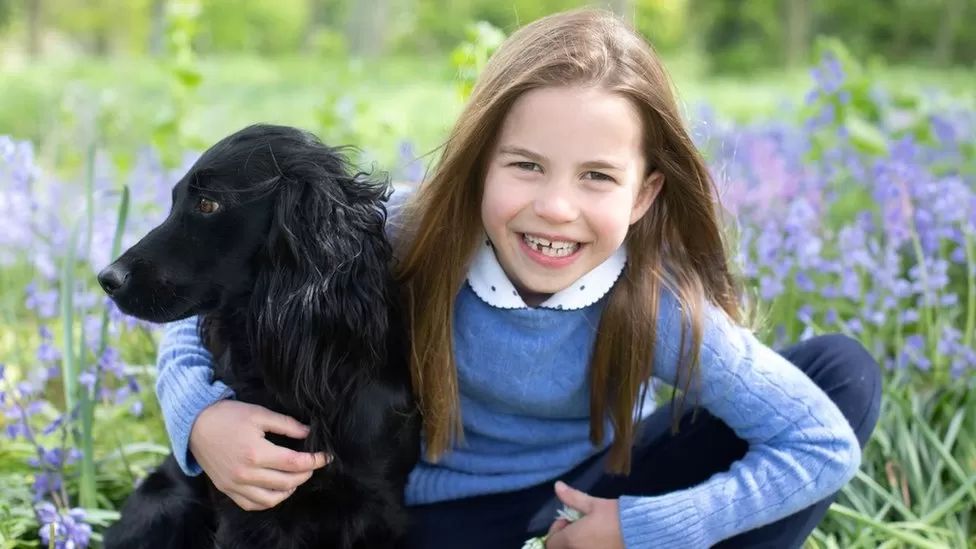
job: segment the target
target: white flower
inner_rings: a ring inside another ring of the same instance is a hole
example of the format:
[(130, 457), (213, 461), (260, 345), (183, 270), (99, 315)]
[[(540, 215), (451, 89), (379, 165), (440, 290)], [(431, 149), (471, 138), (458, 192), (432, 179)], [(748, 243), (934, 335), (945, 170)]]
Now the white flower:
[[(581, 512), (572, 508), (564, 506), (563, 508), (557, 511), (557, 518), (561, 518), (573, 523), (583, 517)], [(523, 544), (522, 549), (545, 549), (545, 542), (548, 536), (540, 536), (528, 540)]]

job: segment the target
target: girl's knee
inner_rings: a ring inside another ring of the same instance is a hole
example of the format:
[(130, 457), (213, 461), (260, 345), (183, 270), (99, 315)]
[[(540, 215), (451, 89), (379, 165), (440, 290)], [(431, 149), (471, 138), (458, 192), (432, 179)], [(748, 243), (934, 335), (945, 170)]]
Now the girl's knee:
[(859, 341), (842, 334), (830, 334), (811, 339), (809, 343), (815, 347), (811, 350), (824, 361), (817, 380), (818, 384), (837, 405), (848, 420), (863, 446), (878, 420), (882, 388), (882, 371), (876, 360)]

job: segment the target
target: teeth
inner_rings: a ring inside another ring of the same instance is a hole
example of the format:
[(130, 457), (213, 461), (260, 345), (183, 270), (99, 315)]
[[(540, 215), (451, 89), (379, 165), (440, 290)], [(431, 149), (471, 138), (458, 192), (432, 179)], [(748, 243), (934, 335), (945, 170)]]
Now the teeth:
[(524, 241), (531, 247), (544, 255), (551, 257), (564, 257), (572, 254), (579, 248), (580, 244), (576, 242), (562, 241), (551, 241), (547, 239), (527, 234), (523, 234)]

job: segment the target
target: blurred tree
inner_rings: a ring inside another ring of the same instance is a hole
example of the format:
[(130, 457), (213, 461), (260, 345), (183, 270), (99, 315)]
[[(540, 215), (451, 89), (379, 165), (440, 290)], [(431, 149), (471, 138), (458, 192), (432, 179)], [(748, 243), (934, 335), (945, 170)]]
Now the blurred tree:
[(303, 50), (307, 53), (313, 50), (316, 37), (321, 30), (329, 24), (329, 13), (326, 0), (307, 0), (306, 14), (307, 12), (306, 24), (304, 28), (302, 43)]
[(698, 29), (689, 27), (688, 0), (636, 0), (633, 24), (653, 45), (657, 51), (672, 51), (684, 46), (689, 46), (697, 33)]
[[(626, 17), (660, 50), (673, 51), (690, 47), (703, 50), (713, 70), (739, 72), (784, 65), (798, 66), (811, 62), (811, 45), (818, 35), (843, 39), (854, 55), (865, 59), (875, 57), (897, 63), (935, 63), (944, 65), (976, 62), (976, 17), (976, 0), (661, 0), (603, 0), (600, 4)], [(341, 57), (348, 48), (356, 55), (377, 55), (393, 51), (407, 55), (442, 54), (463, 41), (468, 24), (483, 20), (509, 33), (524, 24), (550, 13), (594, 4), (587, 0), (252, 0), (206, 0), (201, 3), (200, 32), (194, 45), (201, 54), (230, 52), (275, 55), (301, 52)], [(0, 21), (31, 56), (37, 56), (43, 47), (42, 35), (56, 35), (60, 40), (80, 45), (83, 50), (98, 55), (120, 52), (159, 55), (164, 51), (165, 13), (175, 0), (0, 0)]]
[(946, 0), (944, 3), (944, 8), (936, 39), (933, 55), (936, 62), (941, 65), (946, 65), (950, 64), (954, 56), (954, 49), (957, 33), (962, 24), (965, 8), (965, 0)]
[(388, 22), (390, 7), (388, 0), (354, 0), (347, 27), (347, 41), (351, 53), (358, 56), (371, 57), (376, 57), (385, 52), (386, 44), (386, 30)]
[(147, 48), (149, 31), (149, 0), (58, 0), (56, 9), (43, 12), (44, 25), (57, 30), (66, 38), (72, 39), (88, 52), (97, 55), (105, 55), (116, 52), (145, 53)]
[(843, 40), (855, 55), (862, 58), (879, 57), (891, 62), (904, 63), (935, 62), (945, 64), (976, 61), (976, 34), (960, 32), (976, 25), (976, 9), (966, 9), (976, 3), (972, 0), (833, 0), (689, 0), (689, 14), (693, 14), (702, 34), (701, 42), (713, 68), (718, 71), (741, 72), (785, 64), (794, 66), (809, 63), (811, 44), (816, 36), (831, 36)]
[(27, 0), (27, 48), (28, 56), (33, 58), (38, 56), (41, 48), (40, 43), (41, 24), (42, 0)]
[(150, 29), (148, 50), (151, 55), (156, 57), (160, 56), (164, 53), (165, 45), (166, 17), (166, 0), (152, 0), (150, 10)]
[(199, 21), (200, 29), (198, 48), (200, 52), (217, 52), (254, 53), (273, 55), (297, 52), (301, 50), (309, 7), (307, 0), (258, 0), (243, 2), (236, 0), (208, 0), (202, 3), (202, 10)]
[(760, 67), (774, 65), (782, 61), (784, 27), (778, 11), (782, 0), (691, 0), (690, 8), (703, 28), (702, 42), (710, 58), (712, 69), (721, 72), (750, 72)]
[(13, 6), (12, 4), (13, 0), (0, 0), (0, 30), (3, 30), (11, 20), (13, 16)]
[(807, 61), (809, 54), (809, 48), (811, 39), (812, 9), (808, 0), (787, 0), (785, 15), (786, 38), (787, 42), (786, 57), (787, 65), (796, 66)]

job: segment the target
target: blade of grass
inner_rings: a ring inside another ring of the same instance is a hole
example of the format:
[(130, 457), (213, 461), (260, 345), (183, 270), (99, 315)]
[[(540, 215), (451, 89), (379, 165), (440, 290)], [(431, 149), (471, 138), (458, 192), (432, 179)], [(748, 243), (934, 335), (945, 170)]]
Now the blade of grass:
[(946, 549), (946, 545), (929, 540), (913, 532), (904, 530), (894, 525), (899, 523), (887, 523), (875, 520), (872, 518), (861, 514), (848, 507), (835, 503), (830, 506), (830, 511), (850, 519), (863, 525), (871, 527), (889, 537), (898, 539), (904, 542), (912, 544), (923, 549)]
[(60, 297), (61, 305), (61, 317), (63, 332), (63, 358), (62, 373), (66, 411), (70, 414), (74, 413), (77, 395), (78, 375), (78, 365), (75, 354), (73, 329), (74, 325), (73, 297), (74, 283), (74, 267), (75, 253), (78, 237), (78, 227), (76, 223), (70, 233), (68, 246), (61, 267)]
[(927, 524), (932, 524), (954, 508), (967, 494), (967, 492), (971, 492), (976, 484), (976, 473), (970, 479), (958, 488), (940, 504), (919, 519), (920, 521)]
[(876, 494), (885, 502), (889, 504), (903, 516), (907, 520), (918, 520), (918, 516), (913, 513), (904, 503), (901, 499), (899, 495), (890, 493), (873, 478), (861, 471), (856, 472), (856, 478)]

